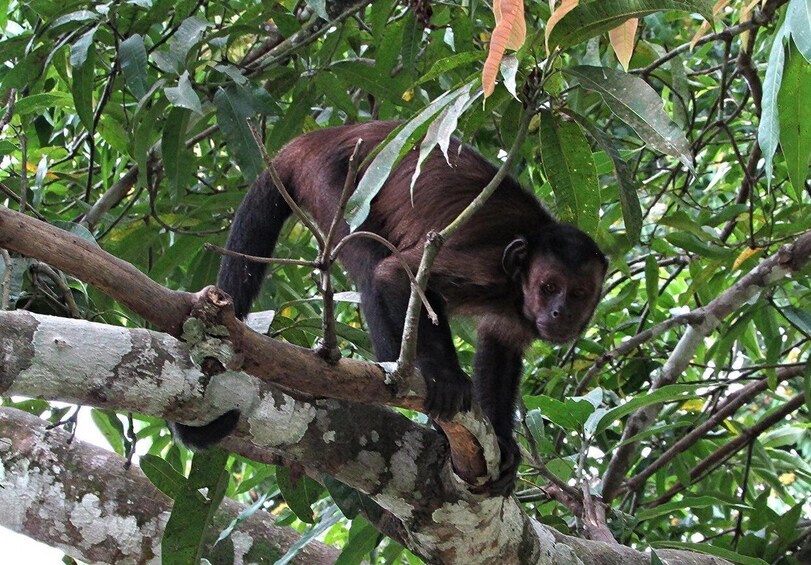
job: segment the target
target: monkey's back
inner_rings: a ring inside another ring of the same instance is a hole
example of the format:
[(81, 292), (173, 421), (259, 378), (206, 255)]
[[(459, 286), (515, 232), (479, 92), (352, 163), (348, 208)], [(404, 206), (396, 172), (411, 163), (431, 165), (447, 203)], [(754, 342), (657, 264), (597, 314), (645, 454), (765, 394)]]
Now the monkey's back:
[[(361, 228), (382, 235), (402, 251), (421, 245), (427, 232), (443, 230), (476, 197), (498, 170), (474, 149), (452, 138), (448, 154), (450, 166), (439, 149), (435, 148), (424, 162), (413, 190), (413, 202), (410, 188), (419, 155), (418, 146), (409, 152), (394, 169), (371, 205), (369, 216)], [(327, 228), (333, 219), (348, 170), (348, 161), (359, 137), (364, 141), (358, 158), (363, 161), (400, 123), (392, 121), (373, 121), (360, 124), (334, 127), (312, 132), (295, 139), (283, 148), (276, 160), (283, 178), (292, 181), (294, 198), (312, 214), (322, 228)], [(455, 238), (464, 241), (465, 246), (497, 246), (502, 249), (514, 238), (534, 229), (539, 229), (553, 220), (536, 197), (523, 189), (515, 180), (508, 176), (485, 205), (448, 245), (453, 248)]]

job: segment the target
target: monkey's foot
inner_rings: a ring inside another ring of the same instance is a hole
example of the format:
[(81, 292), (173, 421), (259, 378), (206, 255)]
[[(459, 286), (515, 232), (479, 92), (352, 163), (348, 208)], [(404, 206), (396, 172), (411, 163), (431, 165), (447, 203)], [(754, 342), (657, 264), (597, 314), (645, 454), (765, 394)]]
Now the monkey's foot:
[(491, 482), (488, 486), (489, 492), (494, 496), (509, 496), (512, 492), (514, 488), (518, 469), (521, 462), (521, 458), (518, 445), (512, 437), (508, 439), (499, 437), (498, 440), (501, 453), (500, 474), (498, 478)]
[(427, 387), (427, 394), (424, 407), (429, 416), (435, 419), (450, 420), (458, 411), (470, 411), (472, 395), (472, 383), (462, 371), (433, 371), (420, 367), (425, 378)]

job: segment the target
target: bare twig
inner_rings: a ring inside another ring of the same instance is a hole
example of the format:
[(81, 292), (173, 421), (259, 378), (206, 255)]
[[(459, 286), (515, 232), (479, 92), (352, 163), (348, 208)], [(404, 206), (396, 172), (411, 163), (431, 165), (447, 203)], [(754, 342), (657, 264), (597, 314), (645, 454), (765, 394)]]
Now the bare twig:
[(45, 276), (53, 282), (60, 290), (63, 298), (65, 308), (72, 317), (78, 319), (82, 318), (81, 313), (74, 299), (72, 290), (58, 273), (53, 268), (43, 262), (38, 262), (31, 265), (32, 271)]
[(463, 211), (447, 226), (440, 233), (432, 232), (427, 234), (424, 252), (416, 277), (417, 285), (413, 287), (409, 300), (398, 364), (401, 371), (408, 371), (412, 368), (416, 355), (417, 331), (422, 299), (417, 289), (425, 291), (433, 263), (444, 242), (463, 226), (484, 204), (500, 185), (508, 173), (524, 141), (530, 121), (534, 113), (531, 108), (527, 108), (524, 112), (515, 140), (504, 161), (492, 179)]
[(0, 281), (0, 287), (2, 287), (2, 294), (0, 294), (0, 310), (9, 310), (10, 292), (10, 283), (13, 272), (13, 264), (10, 255), (6, 249), (0, 247), (0, 258), (2, 258), (4, 264), (4, 268), (2, 281)]
[(325, 244), (325, 238), (318, 227), (298, 205), (287, 190), (278, 173), (272, 160), (268, 154), (265, 148), (260, 135), (256, 127), (249, 117), (246, 121), (255, 142), (261, 153), (269, 174), (280, 194), (296, 216), (316, 238), (320, 251), (323, 251)]
[(209, 243), (204, 243), (203, 248), (208, 251), (212, 251), (222, 255), (240, 258), (252, 262), (268, 264), (291, 265), (318, 268), (319, 264), (317, 261), (302, 260), (285, 258), (265, 257), (255, 256), (241, 253), (234, 251)]

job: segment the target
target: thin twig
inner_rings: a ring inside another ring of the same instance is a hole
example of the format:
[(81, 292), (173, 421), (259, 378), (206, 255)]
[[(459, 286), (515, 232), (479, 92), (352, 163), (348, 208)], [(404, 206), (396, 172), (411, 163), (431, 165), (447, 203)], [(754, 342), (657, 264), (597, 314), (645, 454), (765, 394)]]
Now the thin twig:
[(268, 154), (265, 148), (260, 135), (257, 129), (250, 118), (246, 118), (247, 125), (262, 156), (272, 180), (285, 201), (299, 220), (304, 224), (317, 240), (320, 252), (324, 249), (325, 240), (323, 235), (319, 229), (315, 224), (303, 211), (298, 205), (287, 190), (278, 173), (272, 160)]
[(203, 248), (208, 251), (212, 251), (222, 255), (240, 258), (246, 261), (267, 264), (290, 265), (302, 266), (314, 268), (318, 268), (319, 263), (315, 261), (304, 260), (284, 258), (266, 257), (255, 256), (241, 253), (231, 250), (209, 243), (204, 243)]
[(504, 161), (492, 179), (463, 211), (447, 226), (440, 233), (432, 232), (427, 235), (424, 251), (416, 277), (417, 285), (413, 286), (409, 300), (398, 362), (399, 369), (406, 372), (410, 370), (416, 357), (417, 328), (422, 304), (425, 300), (423, 294), (427, 286), (431, 268), (436, 257), (445, 241), (464, 225), (484, 204), (500, 185), (509, 172), (512, 165), (525, 138), (531, 118), (535, 113), (529, 108), (524, 113), (515, 140)]
[(32, 271), (44, 275), (54, 283), (60, 289), (64, 302), (64, 307), (73, 318), (82, 319), (81, 313), (74, 299), (72, 290), (63, 279), (57, 271), (45, 263), (38, 262), (31, 265)]
[(358, 238), (366, 238), (371, 239), (387, 247), (398, 260), (406, 273), (411, 283), (412, 291), (416, 292), (419, 299), (426, 308), (426, 313), (434, 324), (438, 323), (438, 316), (432, 308), (422, 288), (419, 287), (417, 280), (407, 262), (399, 250), (390, 242), (376, 233), (363, 231), (358, 231), (350, 234), (343, 238), (336, 246), (331, 255), (331, 261), (335, 260), (344, 246), (353, 239)]
[(0, 281), (0, 287), (2, 287), (2, 294), (0, 294), (0, 310), (9, 310), (10, 292), (10, 283), (12, 275), (13, 265), (10, 255), (6, 249), (0, 247), (0, 258), (2, 258), (4, 264), (4, 268), (2, 281)]

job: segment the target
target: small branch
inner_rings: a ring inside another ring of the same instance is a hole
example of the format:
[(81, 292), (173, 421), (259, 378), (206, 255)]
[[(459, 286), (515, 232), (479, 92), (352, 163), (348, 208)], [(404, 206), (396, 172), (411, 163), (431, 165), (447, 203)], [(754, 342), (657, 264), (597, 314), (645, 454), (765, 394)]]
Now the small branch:
[(64, 306), (72, 318), (81, 319), (82, 315), (74, 299), (72, 290), (57, 272), (47, 264), (38, 261), (31, 266), (32, 271), (36, 272), (45, 276), (53, 282), (60, 290), (64, 301)]
[(6, 93), (2, 100), (0, 100), (0, 107), (5, 107), (5, 111), (0, 119), (0, 133), (2, 133), (6, 126), (9, 124), (13, 114), (16, 98), (16, 88), (11, 88)]
[(0, 247), (0, 258), (2, 258), (4, 264), (4, 268), (2, 281), (0, 281), (0, 287), (2, 287), (2, 294), (0, 294), (0, 310), (9, 310), (10, 294), (10, 283), (13, 272), (13, 264), (10, 255), (6, 249)]
[(123, 200), (135, 184), (138, 178), (139, 172), (139, 167), (135, 165), (129, 169), (125, 175), (111, 186), (91, 207), (79, 220), (91, 229), (95, 227), (104, 215)]
[(314, 268), (318, 268), (319, 263), (315, 261), (304, 260), (284, 258), (266, 257), (255, 256), (241, 253), (234, 251), (209, 243), (204, 243), (203, 248), (208, 251), (212, 251), (222, 255), (240, 258), (252, 262), (267, 264), (292, 265)]
[(335, 363), (341, 356), (337, 344), (337, 336), (335, 327), (334, 296), (331, 274), (333, 264), (332, 255), (332, 246), (338, 227), (343, 221), (345, 208), (355, 187), (358, 167), (358, 157), (363, 141), (360, 137), (356, 142), (353, 152), (348, 161), (348, 168), (338, 207), (317, 260), (321, 276), (321, 291), (323, 299), (322, 326), (323, 333), (322, 340), (317, 350), (324, 359), (331, 363)]
[(260, 151), (267, 167), (267, 169), (277, 189), (298, 219), (303, 223), (314, 236), (316, 238), (320, 251), (323, 251), (325, 244), (324, 236), (315, 224), (303, 211), (294, 200), (287, 190), (278, 173), (272, 160), (267, 153), (259, 133), (257, 129), (250, 118), (245, 119), (256, 144)]
[[(762, 262), (753, 270), (739, 279), (735, 284), (705, 306), (692, 312), (702, 323), (688, 327), (664, 365), (654, 373), (649, 390), (653, 391), (677, 381), (689, 364), (696, 350), (703, 342), (704, 338), (714, 331), (724, 319), (760, 293), (765, 288), (792, 271), (796, 271), (809, 262), (811, 255), (811, 230), (799, 236), (793, 244), (784, 246), (777, 252)], [(627, 419), (621, 442), (626, 443), (614, 451), (603, 477), (603, 496), (606, 503), (617, 496), (636, 451), (637, 442), (627, 442), (653, 422), (661, 410), (661, 405), (655, 404), (638, 410)]]
[[(737, 452), (746, 447), (765, 431), (802, 406), (805, 401), (805, 395), (802, 393), (787, 402), (780, 408), (776, 410), (756, 424), (743, 430), (737, 437), (719, 448), (701, 461), (690, 471), (691, 484), (700, 477), (726, 460)], [(648, 507), (656, 507), (669, 501), (674, 496), (688, 487), (679, 482), (670, 488), (659, 498), (647, 504)]]
[(604, 353), (594, 360), (592, 365), (577, 385), (572, 395), (577, 396), (583, 394), (603, 367), (612, 360), (623, 357), (641, 345), (676, 327), (689, 324), (700, 324), (702, 320), (694, 313), (688, 313), (673, 317), (659, 324), (641, 332), (624, 342), (614, 349)]
[(420, 299), (425, 307), (427, 314), (433, 323), (438, 323), (438, 317), (430, 305), (428, 300), (423, 291), (419, 286), (415, 277), (409, 265), (398, 249), (394, 245), (384, 238), (376, 233), (363, 231), (356, 231), (343, 238), (336, 246), (331, 256), (331, 260), (335, 260), (344, 246), (353, 239), (358, 238), (366, 238), (371, 239), (385, 246), (397, 258), (407, 275), (411, 283), (411, 288), (416, 290)]
[(425, 292), (432, 265), (444, 242), (463, 226), (476, 212), (480, 210), (508, 174), (511, 167), (525, 139), (529, 124), (534, 112), (526, 107), (515, 140), (504, 161), (492, 179), (463, 211), (447, 226), (439, 233), (434, 232), (427, 234), (424, 252), (421, 261), (416, 277), (417, 285), (413, 286), (409, 301), (398, 363), (400, 370), (408, 371), (412, 368), (416, 355), (417, 328), (423, 299), (419, 291)]
[[(683, 452), (693, 445), (719, 424), (732, 415), (741, 407), (769, 387), (768, 379), (764, 378), (753, 382), (726, 397), (719, 406), (718, 410), (708, 419), (680, 439), (666, 451), (638, 474), (627, 481), (626, 486), (629, 490), (637, 490), (651, 476), (658, 470), (674, 459), (679, 454)], [(777, 372), (777, 382), (802, 375), (811, 365), (805, 364), (787, 368)]]

